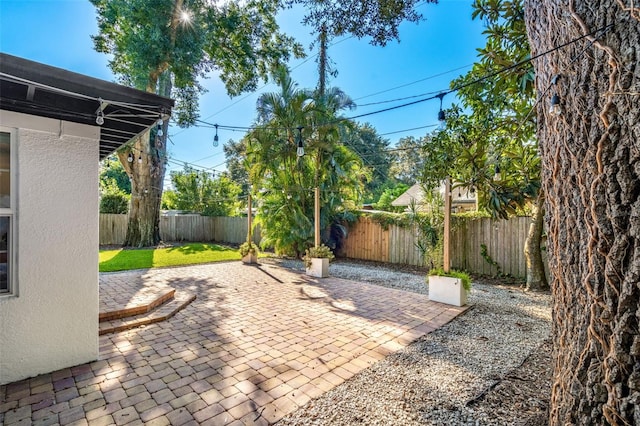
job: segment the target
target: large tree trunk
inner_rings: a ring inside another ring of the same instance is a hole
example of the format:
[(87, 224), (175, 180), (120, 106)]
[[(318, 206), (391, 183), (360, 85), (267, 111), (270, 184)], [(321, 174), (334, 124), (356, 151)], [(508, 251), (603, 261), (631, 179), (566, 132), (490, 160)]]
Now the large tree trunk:
[[(129, 247), (141, 247), (156, 246), (161, 240), (159, 228), (160, 209), (164, 178), (166, 169), (166, 137), (168, 126), (166, 119), (162, 127), (162, 136), (158, 136), (157, 127), (145, 133), (132, 144), (129, 148), (118, 152), (119, 159), (131, 180), (131, 198), (129, 208), (128, 226), (124, 246)], [(171, 90), (170, 73), (166, 72), (159, 77), (158, 91), (161, 96), (169, 97)], [(153, 91), (150, 87), (147, 91)]]
[[(168, 127), (168, 123), (165, 119), (162, 128), (162, 135), (157, 135), (157, 129), (153, 129), (143, 135), (127, 150), (119, 151), (118, 156), (131, 181), (131, 196), (128, 225), (124, 246), (135, 247), (156, 246), (161, 240), (159, 229), (159, 217), (166, 165), (166, 143)], [(146, 91), (170, 98), (172, 88), (171, 75), (169, 64), (171, 59), (168, 55), (160, 61), (155, 69), (151, 70), (148, 76)], [(175, 46), (177, 34), (183, 8), (184, 0), (174, 0), (170, 30), (171, 46)], [(133, 161), (128, 161), (131, 154)]]
[[(129, 208), (128, 226), (124, 246), (129, 247), (136, 247), (155, 246), (160, 242), (159, 221), (160, 203), (164, 173), (164, 162), (159, 162), (158, 156), (151, 153), (149, 141), (151, 132), (147, 132), (134, 143), (132, 149), (117, 153), (119, 158), (130, 177), (131, 183), (131, 198)], [(130, 155), (133, 160), (132, 162), (127, 161)], [(163, 168), (162, 172), (158, 173), (158, 168)]]
[(532, 217), (525, 245), (524, 251), (527, 268), (526, 290), (535, 291), (547, 290), (549, 287), (546, 276), (542, 257), (541, 246), (544, 224), (544, 191), (540, 190), (536, 204), (536, 211)]
[[(533, 56), (612, 24), (606, 32), (597, 32), (597, 41), (590, 37), (578, 41), (534, 61), (538, 96), (538, 134), (543, 164), (542, 179), (547, 201), (548, 242), (553, 298), (554, 379), (552, 388), (550, 421), (552, 425), (640, 425), (640, 96), (640, 10), (627, 0), (604, 0), (597, 2), (550, 0), (525, 0), (527, 29)], [(563, 114), (555, 117), (548, 114), (549, 102), (555, 91), (560, 96)], [(551, 80), (555, 74), (561, 75), (554, 87)]]

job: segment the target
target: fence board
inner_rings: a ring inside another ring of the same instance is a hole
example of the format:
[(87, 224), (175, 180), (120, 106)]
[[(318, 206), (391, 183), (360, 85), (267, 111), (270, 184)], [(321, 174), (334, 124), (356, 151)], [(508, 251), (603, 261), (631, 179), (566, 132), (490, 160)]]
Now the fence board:
[(127, 215), (113, 214), (101, 214), (99, 220), (99, 226), (100, 244), (111, 245), (123, 244), (126, 237), (127, 221)]
[[(160, 216), (160, 233), (163, 241), (196, 242), (221, 242), (233, 244), (240, 244), (246, 240), (248, 223), (246, 217), (208, 217), (196, 215), (178, 215), (174, 216)], [(100, 245), (118, 245), (123, 244), (126, 235), (127, 223), (127, 215), (107, 214), (101, 214), (99, 220)], [(255, 226), (253, 234), (253, 241), (259, 243), (261, 239), (259, 226)]]
[[(456, 218), (452, 230), (451, 260), (453, 268), (466, 270), (473, 273), (484, 274), (493, 274), (497, 271), (481, 257), (481, 244), (486, 244), (490, 256), (499, 263), (504, 273), (518, 277), (526, 277), (526, 267), (523, 251), (530, 219), (526, 217), (517, 217), (507, 220)], [(344, 245), (344, 255), (349, 258), (421, 266), (425, 266), (422, 254), (416, 245), (416, 230), (412, 228), (402, 228), (391, 224), (387, 230), (369, 217), (362, 217), (350, 229)], [(247, 240), (247, 217), (206, 217), (195, 215), (178, 215), (176, 216), (160, 216), (160, 233), (164, 241), (207, 241), (223, 243), (239, 244)], [(100, 244), (118, 245), (123, 243), (126, 235), (127, 215), (101, 214), (99, 220)], [(255, 226), (252, 240), (258, 244), (261, 240), (259, 226)]]

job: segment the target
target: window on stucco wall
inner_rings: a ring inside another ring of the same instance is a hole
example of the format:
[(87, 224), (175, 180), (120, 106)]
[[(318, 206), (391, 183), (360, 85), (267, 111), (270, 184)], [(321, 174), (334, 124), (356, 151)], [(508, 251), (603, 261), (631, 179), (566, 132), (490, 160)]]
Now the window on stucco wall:
[(12, 294), (16, 292), (14, 266), (15, 248), (15, 201), (14, 178), (15, 172), (14, 161), (15, 137), (15, 133), (6, 129), (0, 128), (0, 295)]

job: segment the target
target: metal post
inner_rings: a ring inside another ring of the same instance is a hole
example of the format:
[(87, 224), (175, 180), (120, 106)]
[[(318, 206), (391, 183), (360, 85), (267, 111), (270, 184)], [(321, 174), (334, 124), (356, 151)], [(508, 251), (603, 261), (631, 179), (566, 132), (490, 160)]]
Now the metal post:
[(248, 242), (252, 242), (253, 238), (252, 229), (252, 198), (250, 193), (248, 196), (247, 202), (248, 206)]
[(451, 186), (450, 179), (448, 176), (445, 180), (444, 201), (444, 228), (443, 247), (444, 251), (443, 256), (443, 269), (445, 273), (448, 273), (450, 269), (450, 232), (451, 210)]
[(320, 247), (320, 188), (316, 186), (315, 191), (314, 219), (315, 237), (315, 247)]

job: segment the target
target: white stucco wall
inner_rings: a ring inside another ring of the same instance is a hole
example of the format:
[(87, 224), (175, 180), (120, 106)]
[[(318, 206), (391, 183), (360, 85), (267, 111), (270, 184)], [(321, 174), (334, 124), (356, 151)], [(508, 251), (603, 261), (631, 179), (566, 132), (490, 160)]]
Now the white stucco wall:
[(0, 384), (12, 382), (25, 378), (94, 360), (98, 358), (98, 182), (99, 128), (5, 111), (0, 111), (0, 126), (17, 129), (17, 143), (11, 147), (18, 150), (17, 205), (17, 261), (18, 265), (17, 296), (0, 296)]

